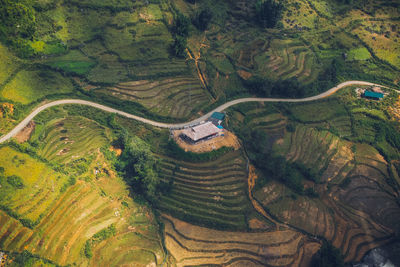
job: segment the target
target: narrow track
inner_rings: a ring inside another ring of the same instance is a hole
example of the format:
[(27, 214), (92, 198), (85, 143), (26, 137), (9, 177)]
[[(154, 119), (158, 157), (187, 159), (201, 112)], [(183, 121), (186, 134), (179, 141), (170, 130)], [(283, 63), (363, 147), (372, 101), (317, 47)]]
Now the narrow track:
[[(148, 124), (156, 127), (173, 129), (176, 128), (181, 128), (199, 123), (207, 119), (214, 112), (220, 112), (230, 107), (241, 103), (252, 102), (306, 102), (313, 101), (325, 98), (333, 94), (344, 87), (355, 85), (361, 85), (387, 87), (369, 82), (361, 81), (346, 81), (332, 88), (325, 92), (318, 95), (305, 98), (296, 99), (274, 98), (243, 98), (230, 101), (218, 107), (206, 114), (194, 120), (183, 123), (171, 124), (154, 121), (119, 110), (93, 102), (79, 99), (64, 99), (51, 102), (38, 107), (33, 111), (14, 128), (8, 133), (4, 135), (0, 138), (0, 144), (8, 140), (14, 136), (20, 131), (38, 114), (44, 110), (55, 106), (67, 104), (74, 104), (90, 106), (104, 111), (113, 113)], [(400, 91), (395, 91), (400, 94)]]

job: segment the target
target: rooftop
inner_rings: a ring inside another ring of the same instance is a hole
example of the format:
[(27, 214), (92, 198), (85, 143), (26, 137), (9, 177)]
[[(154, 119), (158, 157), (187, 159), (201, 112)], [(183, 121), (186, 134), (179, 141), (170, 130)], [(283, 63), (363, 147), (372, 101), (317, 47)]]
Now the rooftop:
[(211, 116), (211, 118), (214, 118), (220, 120), (224, 120), (225, 116), (225, 114), (220, 112), (214, 112)]
[(213, 135), (222, 131), (222, 130), (217, 127), (211, 122), (206, 122), (206, 123), (195, 126), (184, 130), (183, 133), (184, 134), (188, 137), (194, 141), (197, 141), (206, 137)]
[(383, 93), (379, 93), (365, 90), (367, 91), (364, 92), (364, 96), (367, 97), (375, 98), (379, 98), (379, 99), (384, 97), (384, 94)]

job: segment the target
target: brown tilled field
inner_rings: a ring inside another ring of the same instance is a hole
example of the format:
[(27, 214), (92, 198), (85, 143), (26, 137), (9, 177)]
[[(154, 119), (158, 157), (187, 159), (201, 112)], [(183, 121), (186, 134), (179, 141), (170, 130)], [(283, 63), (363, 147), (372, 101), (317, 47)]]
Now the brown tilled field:
[(198, 265), (250, 266), (294, 266), (299, 265), (304, 266), (308, 265), (310, 258), (320, 247), (319, 243), (315, 241), (311, 241), (304, 235), (298, 232), (291, 230), (283, 230), (267, 232), (232, 232), (222, 231), (196, 226), (176, 219), (168, 215), (163, 214), (162, 219), (165, 225), (165, 240), (167, 249), (170, 251), (177, 261), (177, 266)]

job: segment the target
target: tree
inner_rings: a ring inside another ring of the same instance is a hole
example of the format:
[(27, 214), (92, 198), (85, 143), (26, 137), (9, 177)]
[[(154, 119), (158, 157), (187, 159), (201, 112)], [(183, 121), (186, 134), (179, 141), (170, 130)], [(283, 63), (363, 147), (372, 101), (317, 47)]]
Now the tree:
[(271, 28), (275, 27), (277, 23), (280, 19), (282, 15), (283, 8), (283, 4), (279, 3), (274, 0), (258, 0), (256, 3), (255, 10), (256, 8), (256, 14), (255, 18), (258, 24), (262, 27)]
[(202, 31), (206, 30), (211, 20), (213, 15), (210, 9), (208, 8), (206, 8), (196, 14), (192, 20), (192, 22), (196, 27), (198, 29)]
[(335, 248), (332, 244), (326, 241), (324, 241), (324, 242), (320, 249), (313, 257), (311, 263), (311, 267), (321, 267), (319, 266), (328, 267), (343, 267), (344, 265), (343, 255), (341, 254), (339, 249)]
[(184, 37), (188, 37), (189, 33), (190, 20), (186, 16), (179, 12), (178, 12), (177, 16), (175, 20), (174, 27), (174, 32), (176, 35)]
[(181, 36), (176, 36), (171, 48), (174, 54), (175, 55), (179, 57), (183, 57), (184, 56), (187, 45), (187, 39)]
[(116, 164), (116, 168), (123, 176), (129, 185), (138, 193), (142, 194), (150, 199), (154, 199), (156, 196), (157, 187), (159, 183), (159, 179), (156, 171), (157, 169), (157, 161), (150, 149), (150, 147), (143, 141), (137, 137), (130, 137), (125, 133), (121, 136), (124, 145), (122, 154)]
[(0, 35), (2, 39), (11, 40), (17, 38), (32, 38), (36, 28), (35, 21), (34, 9), (31, 7), (26, 5), (24, 1), (4, 0), (0, 0)]

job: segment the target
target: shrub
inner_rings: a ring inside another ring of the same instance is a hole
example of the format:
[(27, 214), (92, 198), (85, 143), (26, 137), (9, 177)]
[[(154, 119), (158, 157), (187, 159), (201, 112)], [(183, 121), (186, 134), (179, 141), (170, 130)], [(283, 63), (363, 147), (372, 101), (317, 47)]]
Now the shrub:
[(24, 188), (24, 186), (22, 178), (16, 175), (11, 175), (13, 176), (8, 176), (7, 178), (7, 182), (12, 186), (15, 188), (20, 189)]
[(277, 23), (280, 19), (282, 15), (283, 8), (283, 4), (275, 1), (276, 0), (258, 0), (256, 3), (256, 14), (255, 18), (257, 22), (260, 26), (268, 28), (272, 28), (276, 26)]
[(199, 12), (193, 17), (192, 22), (196, 27), (198, 29), (202, 31), (206, 30), (211, 20), (213, 15), (210, 9), (208, 8), (205, 9)]

